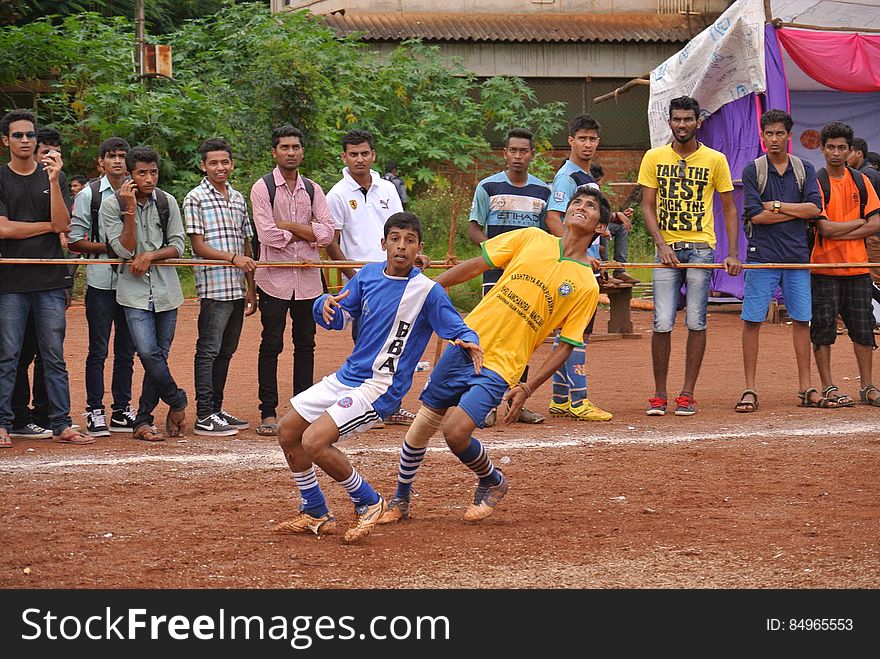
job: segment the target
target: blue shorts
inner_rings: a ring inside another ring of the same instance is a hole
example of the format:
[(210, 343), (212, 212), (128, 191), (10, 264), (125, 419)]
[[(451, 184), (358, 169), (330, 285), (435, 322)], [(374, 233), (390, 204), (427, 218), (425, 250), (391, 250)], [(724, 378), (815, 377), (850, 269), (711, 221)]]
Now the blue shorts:
[(781, 287), (787, 313), (793, 321), (808, 322), (812, 319), (811, 279), (809, 270), (746, 269), (744, 273), (744, 286), (741, 319), (748, 322), (763, 322), (766, 318), (771, 300), (776, 290), (777, 286)]
[(479, 375), (475, 374), (473, 364), (468, 353), (458, 346), (449, 346), (444, 352), (431, 374), (425, 387), (420, 396), (420, 400), (430, 408), (442, 410), (456, 405), (461, 409), (473, 420), (477, 427), (483, 427), (487, 414), (499, 405), (509, 386), (501, 376), (492, 370), (483, 367)]
[[(678, 308), (678, 302), (682, 286), (687, 285), (686, 300), (686, 325), (688, 329), (696, 331), (705, 330), (707, 326), (707, 308), (709, 291), (712, 279), (712, 269), (679, 268), (661, 268), (654, 269), (653, 280), (653, 292), (654, 312), (653, 331), (659, 333), (667, 333), (673, 330)], [(675, 254), (681, 263), (714, 263), (714, 250), (710, 248), (692, 248), (688, 249), (675, 250)], [(659, 256), (655, 255), (655, 262), (660, 263)]]

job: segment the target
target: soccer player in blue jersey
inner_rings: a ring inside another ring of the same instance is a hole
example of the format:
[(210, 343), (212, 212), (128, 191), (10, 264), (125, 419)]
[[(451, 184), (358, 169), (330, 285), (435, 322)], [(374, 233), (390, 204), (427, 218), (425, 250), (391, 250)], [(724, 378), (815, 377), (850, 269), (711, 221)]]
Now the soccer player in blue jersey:
[[(481, 180), (475, 190), (468, 228), (468, 236), (476, 245), (503, 233), (529, 227), (544, 228), (550, 189), (544, 182), (529, 173), (529, 166), (535, 154), (532, 132), (517, 127), (508, 132), (503, 153), (506, 164), (506, 169)], [(483, 274), (482, 294), (484, 298), (503, 274), (503, 269), (493, 268)], [(518, 422), (535, 424), (544, 422), (545, 416), (522, 407), (518, 418)], [(492, 410), (486, 420), (487, 427), (495, 424), (497, 410)], [(528, 377), (528, 365), (519, 379), (526, 381)]]
[(352, 353), (338, 371), (291, 399), (293, 409), (283, 417), (278, 428), (278, 439), (299, 490), (301, 501), (300, 516), (276, 526), (275, 531), (290, 533), (333, 533), (336, 524), (316, 479), (315, 464), (346, 489), (355, 507), (357, 522), (343, 535), (346, 543), (358, 542), (370, 533), (386, 509), (386, 502), (333, 444), (348, 435), (368, 430), (376, 421), (398, 410), (402, 399), (411, 386), (413, 373), (433, 332), (467, 351), (475, 374), (481, 372), (482, 354), (477, 334), (466, 325), (441, 286), (422, 274), (414, 265), (423, 245), (419, 218), (411, 213), (398, 211), (385, 222), (382, 246), (387, 253), (386, 263), (370, 263), (358, 271), (339, 295), (323, 295), (313, 303), (315, 322), (328, 329), (342, 330), (355, 318), (360, 318), (360, 331)]

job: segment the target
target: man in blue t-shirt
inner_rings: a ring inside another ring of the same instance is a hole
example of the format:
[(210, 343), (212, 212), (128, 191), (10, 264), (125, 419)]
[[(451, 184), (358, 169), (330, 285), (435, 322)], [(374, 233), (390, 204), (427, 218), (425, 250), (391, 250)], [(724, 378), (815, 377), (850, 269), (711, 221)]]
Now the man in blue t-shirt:
[[(773, 109), (763, 114), (760, 121), (761, 137), (767, 153), (744, 167), (742, 174), (744, 197), (743, 215), (748, 238), (747, 263), (809, 263), (810, 255), (807, 239), (807, 221), (821, 214), (822, 203), (815, 169), (808, 161), (796, 161), (787, 153), (794, 121), (785, 111)], [(758, 406), (755, 382), (760, 328), (767, 315), (770, 302), (777, 288), (781, 287), (787, 312), (792, 321), (794, 346), (797, 365), (801, 406), (819, 407), (823, 397), (811, 386), (810, 365), (810, 323), (812, 316), (811, 285), (810, 272), (806, 269), (747, 269), (745, 273), (743, 303), (741, 317), (744, 322), (742, 344), (746, 388), (734, 409), (738, 412), (755, 412)], [(766, 172), (763, 188), (758, 175), (759, 164)], [(803, 181), (799, 180), (801, 165), (803, 169)]]
[[(488, 239), (509, 231), (530, 227), (545, 228), (547, 204), (550, 196), (550, 190), (544, 182), (529, 173), (529, 166), (535, 154), (533, 134), (526, 129), (516, 128), (508, 131), (503, 152), (506, 164), (506, 169), (481, 180), (475, 190), (468, 227), (468, 237), (479, 246)], [(502, 275), (503, 269), (493, 268), (483, 274), (482, 295), (484, 298)], [(523, 407), (519, 412), (518, 422), (537, 424), (545, 420), (544, 416)], [(492, 410), (486, 418), (485, 426), (493, 426), (497, 416), (496, 410)], [(522, 383), (528, 379), (528, 365), (521, 376)]]

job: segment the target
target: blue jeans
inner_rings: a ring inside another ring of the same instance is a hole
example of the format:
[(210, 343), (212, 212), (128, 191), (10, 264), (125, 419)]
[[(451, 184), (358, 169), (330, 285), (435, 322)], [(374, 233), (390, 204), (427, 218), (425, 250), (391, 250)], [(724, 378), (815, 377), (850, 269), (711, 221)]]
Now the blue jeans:
[[(625, 264), (628, 260), (628, 237), (629, 231), (625, 228), (623, 224), (612, 223), (608, 225), (608, 229), (614, 240), (613, 260)], [(609, 251), (610, 238), (602, 237), (599, 241), (604, 248), (604, 260), (612, 260)], [(616, 268), (613, 272), (614, 275), (621, 274), (625, 270)]]
[[(687, 284), (686, 301), (686, 324), (688, 329), (696, 331), (705, 330), (709, 288), (712, 277), (712, 269), (672, 268), (654, 268), (653, 281), (653, 291), (654, 309), (653, 332), (667, 333), (672, 331), (675, 321), (679, 296), (683, 285)], [(714, 250), (710, 248), (676, 250), (675, 254), (681, 263), (714, 263)], [(659, 263), (659, 257), (655, 256), (655, 263)]]
[(135, 347), (145, 371), (144, 380), (134, 427), (154, 423), (153, 412), (161, 399), (173, 410), (179, 410), (187, 406), (187, 394), (178, 387), (170, 372), (167, 359), (174, 336), (177, 316), (177, 309), (163, 312), (156, 312), (152, 309), (146, 310), (124, 307), (127, 322)]
[[(25, 331), (23, 342), (20, 350), (19, 361), (12, 397), (12, 409), (14, 417), (13, 429), (20, 429), (32, 423), (45, 428), (49, 428), (49, 404), (45, 386), (45, 378), (42, 360), (40, 356), (33, 317), (31, 312)], [(31, 388), (30, 369), (33, 363), (33, 386)], [(33, 406), (31, 409), (31, 401), (33, 397)]]
[(0, 427), (12, 431), (13, 415), (11, 402), (21, 350), (28, 318), (32, 311), (39, 350), (43, 360), (46, 389), (49, 401), (49, 419), (52, 431), (57, 435), (71, 425), (69, 383), (63, 351), (63, 346), (66, 330), (66, 293), (64, 288), (46, 291), (22, 293), (0, 293)]
[(112, 410), (126, 410), (131, 400), (134, 344), (129, 331), (124, 309), (116, 300), (116, 291), (88, 287), (85, 298), (85, 308), (89, 331), (89, 347), (85, 365), (85, 381), (87, 397), (87, 410), (102, 409), (105, 389), (104, 380), (104, 366), (108, 353), (111, 328), (115, 323), (114, 346), (114, 354), (111, 389), (113, 399)]
[(198, 321), (198, 334), (194, 362), (194, 371), (197, 418), (202, 419), (221, 410), (231, 357), (238, 347), (244, 316), (244, 299), (226, 301), (207, 299), (201, 299)]

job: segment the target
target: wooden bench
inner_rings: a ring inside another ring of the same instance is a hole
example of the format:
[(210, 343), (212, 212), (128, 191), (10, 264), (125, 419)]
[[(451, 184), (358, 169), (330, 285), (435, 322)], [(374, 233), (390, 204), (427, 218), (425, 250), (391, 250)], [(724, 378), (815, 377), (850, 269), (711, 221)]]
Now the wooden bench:
[(629, 338), (641, 336), (634, 333), (631, 315), (631, 306), (633, 283), (625, 282), (618, 284), (608, 284), (600, 282), (600, 293), (607, 294), (610, 305), (610, 312), (607, 330), (609, 336), (593, 334), (593, 339), (612, 338)]

